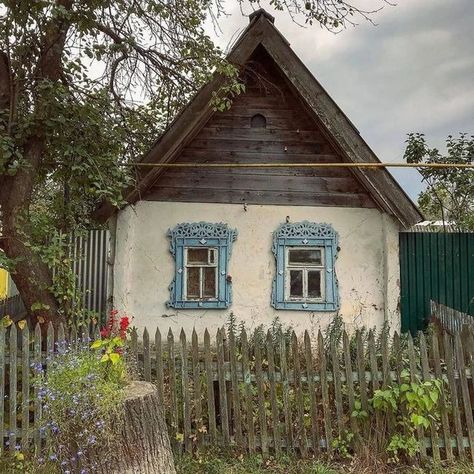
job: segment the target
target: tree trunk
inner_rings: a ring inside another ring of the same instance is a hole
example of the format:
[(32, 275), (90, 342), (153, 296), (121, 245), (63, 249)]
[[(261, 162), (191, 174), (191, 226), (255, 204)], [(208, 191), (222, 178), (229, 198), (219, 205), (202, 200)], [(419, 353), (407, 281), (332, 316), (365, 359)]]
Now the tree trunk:
[[(14, 252), (5, 252), (10, 259), (16, 255), (21, 255), (22, 260), (17, 262), (11, 276), (14, 283), (18, 290), (26, 309), (26, 314), (17, 316), (20, 318), (28, 316), (33, 326), (39, 321), (45, 329), (50, 320), (56, 329), (60, 323), (65, 323), (65, 319), (62, 315), (58, 313), (58, 304), (51, 291), (48, 287), (52, 284), (50, 271), (46, 264), (38, 259), (29, 249), (21, 254)], [(35, 310), (32, 310), (32, 305), (40, 303), (42, 305)]]
[[(52, 281), (52, 274), (50, 269), (30, 247), (24, 244), (25, 237), (19, 229), (18, 220), (13, 215), (7, 215), (7, 210), (4, 216), (2, 233), (4, 234), (1, 247), (4, 251), (6, 256), (14, 262), (14, 267), (11, 275), (26, 308), (27, 313), (30, 317), (34, 326), (38, 321), (44, 323), (44, 328), (50, 320), (56, 328), (61, 322), (65, 322), (64, 317), (58, 313), (58, 303), (51, 291)], [(35, 304), (41, 303), (41, 307), (34, 311), (30, 308)]]
[[(44, 160), (47, 144), (46, 123), (54, 117), (54, 107), (48, 95), (41, 92), (39, 85), (45, 80), (57, 84), (62, 79), (64, 47), (70, 26), (62, 15), (52, 15), (50, 20), (40, 27), (45, 28), (39, 45), (40, 54), (36, 64), (30, 64), (28, 60), (24, 66), (35, 71), (32, 97), (27, 99), (27, 104), (31, 99), (35, 109), (31, 111), (29, 131), (22, 137), (23, 132), (15, 132), (15, 120), (12, 113), (15, 108), (14, 87), (12, 83), (15, 76), (8, 53), (0, 52), (0, 128), (6, 130), (16, 148), (22, 152), (25, 163), (12, 176), (0, 169), (0, 248), (8, 258), (13, 260), (14, 269), (12, 276), (34, 325), (38, 321), (47, 323), (51, 320), (56, 327), (65, 320), (58, 312), (58, 303), (50, 290), (52, 278), (50, 269), (28, 245), (34, 243), (23, 224), (32, 203), (32, 196), (37, 177)], [(68, 11), (72, 8), (73, 0), (56, 0), (56, 6)], [(40, 303), (42, 308), (32, 313), (31, 305), (35, 303)], [(28, 97), (28, 87), (22, 93)]]
[(110, 461), (96, 468), (95, 472), (99, 474), (175, 474), (174, 460), (169, 440), (164, 414), (157, 395), (156, 386), (148, 382), (134, 381), (127, 387), (124, 405), (125, 412), (119, 428), (119, 436)]

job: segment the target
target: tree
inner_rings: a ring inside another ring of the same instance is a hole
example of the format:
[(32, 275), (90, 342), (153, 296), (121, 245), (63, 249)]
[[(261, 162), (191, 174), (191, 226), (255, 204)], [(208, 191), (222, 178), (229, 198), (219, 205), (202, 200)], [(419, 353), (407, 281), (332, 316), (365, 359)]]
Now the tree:
[[(72, 230), (76, 232), (89, 226), (91, 211), (100, 200), (106, 199), (118, 206), (123, 205), (121, 191), (134, 180), (122, 165), (127, 159), (139, 157), (212, 72), (227, 77), (226, 86), (216, 95), (240, 92), (237, 67), (225, 62), (222, 51), (214, 45), (204, 29), (204, 21), (209, 17), (216, 23), (224, 12), (222, 1), (198, 0), (0, 0), (0, 222), (2, 234), (0, 238), (0, 265), (8, 267), (34, 322), (64, 321), (71, 307), (73, 279), (63, 234)], [(317, 23), (330, 30), (339, 30), (361, 18), (368, 19), (386, 0), (374, 0), (375, 10), (365, 10), (345, 1), (317, 0), (311, 2), (277, 0), (271, 3), (274, 9), (287, 11), (296, 22)], [(256, 0), (239, 0), (242, 7), (256, 4)], [(56, 270), (54, 279), (50, 271), (53, 264)]]
[[(458, 230), (474, 231), (474, 170), (458, 168), (419, 168), (418, 170), (427, 186), (426, 190), (420, 193), (418, 203), (423, 213), (431, 220), (442, 220), (444, 224), (454, 225)], [(458, 138), (448, 136), (446, 143), (447, 152), (443, 156), (438, 149), (429, 147), (423, 134), (419, 133), (410, 133), (406, 142), (407, 146), (404, 157), (408, 163), (441, 163), (474, 164), (474, 136), (470, 136), (461, 132)]]

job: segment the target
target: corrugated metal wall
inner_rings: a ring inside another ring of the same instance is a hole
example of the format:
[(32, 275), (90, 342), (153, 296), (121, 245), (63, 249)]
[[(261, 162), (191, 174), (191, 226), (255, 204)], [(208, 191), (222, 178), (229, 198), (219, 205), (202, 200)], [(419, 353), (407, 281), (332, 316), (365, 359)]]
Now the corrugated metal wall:
[[(81, 293), (81, 306), (84, 310), (104, 315), (106, 310), (107, 286), (107, 259), (109, 240), (109, 232), (105, 229), (100, 230), (91, 230), (84, 236), (70, 237), (71, 253), (73, 260), (73, 269), (77, 277), (77, 288)], [(10, 304), (7, 308), (7, 300), (3, 303), (4, 308), (0, 310), (0, 315), (7, 314), (7, 310), (12, 311), (12, 308), (21, 308), (21, 312), (24, 312), (24, 307), (15, 303), (15, 305)], [(9, 297), (12, 301), (18, 293), (12, 281), (11, 282), (9, 293)], [(10, 314), (14, 318), (16, 314)]]
[(105, 230), (90, 230), (87, 236), (81, 236), (74, 238), (71, 242), (73, 261), (73, 269), (77, 277), (77, 289), (82, 292), (82, 306), (84, 309), (98, 313), (104, 313), (106, 309), (107, 281), (107, 258), (109, 238), (109, 231)]
[(460, 311), (470, 314), (474, 316), (474, 233), (411, 232), (400, 233), (401, 300), (402, 332), (410, 331), (414, 333), (418, 330), (425, 328), (430, 315), (430, 299)]

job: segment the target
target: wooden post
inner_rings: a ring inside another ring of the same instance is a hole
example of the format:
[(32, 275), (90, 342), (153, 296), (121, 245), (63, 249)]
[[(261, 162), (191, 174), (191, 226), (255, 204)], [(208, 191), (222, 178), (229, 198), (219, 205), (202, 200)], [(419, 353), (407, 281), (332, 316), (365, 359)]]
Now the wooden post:
[(214, 393), (214, 384), (212, 363), (210, 343), (210, 334), (206, 328), (204, 335), (205, 364), (207, 392), (207, 399), (208, 417), (210, 438), (213, 445), (217, 443), (217, 438), (216, 415)]
[(5, 337), (5, 328), (3, 324), (0, 324), (0, 456), (3, 455), (4, 446), (5, 438), (5, 419), (4, 415), (5, 405), (5, 343), (6, 345)]
[(320, 435), (318, 415), (316, 392), (314, 380), (314, 365), (310, 337), (307, 329), (304, 334), (304, 338), (305, 356), (308, 388), (310, 397), (311, 434), (313, 455), (317, 455), (320, 451)]
[(156, 363), (156, 382), (159, 402), (164, 407), (164, 376), (163, 361), (162, 338), (161, 333), (157, 327), (155, 334), (155, 341)]
[[(408, 351), (410, 371), (410, 376), (411, 382), (417, 382), (417, 361), (415, 355), (413, 340), (410, 333), (408, 336)], [(424, 438), (424, 430), (419, 426), (416, 430), (420, 448), (420, 456), (423, 461), (426, 460), (426, 448)]]
[(223, 329), (218, 329), (216, 338), (217, 344), (217, 368), (219, 387), (220, 420), (224, 446), (229, 446), (230, 442), (229, 423), (228, 411), (227, 396), (226, 383), (225, 379), (224, 350)]
[(190, 404), (189, 384), (188, 361), (187, 345), (185, 332), (182, 328), (180, 334), (181, 356), (181, 374), (182, 392), (183, 408), (182, 412), (183, 416), (183, 422), (184, 444), (186, 452), (192, 453), (191, 427)]
[(237, 351), (234, 334), (231, 330), (229, 333), (229, 348), (230, 370), (231, 379), (232, 401), (233, 410), (232, 411), (233, 416), (234, 438), (236, 444), (238, 448), (241, 448), (243, 443), (242, 436), (242, 429), (241, 412), (237, 367)]
[[(367, 413), (369, 412), (368, 405), (367, 384), (366, 379), (364, 349), (363, 343), (360, 330), (358, 330), (356, 334), (356, 343), (357, 365), (358, 376), (360, 397), (361, 405), (362, 409)], [(364, 421), (362, 421), (362, 432), (366, 435), (368, 432), (368, 424)]]
[[(373, 393), (380, 388), (380, 377), (377, 358), (376, 351), (376, 342), (374, 332), (370, 329), (368, 341), (369, 353), (369, 357), (371, 370), (372, 390)], [(384, 431), (382, 428), (382, 418), (380, 413), (379, 410), (375, 411), (375, 435), (377, 443), (379, 443), (383, 440), (384, 436)]]
[(270, 388), (270, 400), (272, 419), (271, 427), (272, 427), (274, 451), (276, 456), (280, 456), (280, 437), (281, 439), (280, 429), (279, 412), (277, 402), (276, 386), (275, 363), (274, 359), (273, 338), (270, 329), (267, 333), (266, 345), (267, 345), (268, 372), (268, 376)]
[(326, 448), (328, 455), (331, 455), (333, 450), (332, 443), (332, 433), (331, 414), (327, 378), (327, 365), (324, 344), (323, 337), (320, 329), (318, 332), (318, 345), (320, 369), (320, 380), (322, 395), (322, 399), (324, 419), (325, 434)]
[(307, 457), (307, 445), (306, 432), (304, 424), (304, 406), (302, 388), (301, 379), (300, 358), (297, 338), (294, 330), (292, 333), (292, 356), (294, 367), (293, 373), (296, 396), (296, 400), (298, 420), (298, 435), (300, 452), (302, 457)]
[(203, 423), (202, 416), (201, 393), (200, 365), (199, 358), (199, 349), (197, 332), (193, 328), (192, 337), (192, 362), (193, 384), (194, 413), (195, 427), (197, 431), (196, 436), (197, 444), (198, 448), (202, 447), (204, 439), (202, 427)]
[(448, 379), (448, 383), (451, 395), (452, 414), (453, 414), (454, 423), (456, 438), (458, 456), (461, 461), (465, 460), (465, 455), (463, 441), (463, 433), (460, 412), (459, 408), (458, 393), (454, 371), (453, 354), (448, 334), (445, 331), (444, 336), (444, 348), (446, 357), (445, 361), (446, 365)]
[(471, 462), (474, 462), (474, 424), (471, 403), (466, 374), (466, 369), (464, 359), (464, 353), (460, 335), (458, 332), (455, 336), (455, 351), (460, 383), (464, 409), (464, 415), (466, 423), (469, 442), (469, 449), (471, 456)]
[(279, 347), (280, 351), (280, 364), (282, 387), (283, 405), (285, 429), (285, 435), (287, 451), (292, 453), (293, 449), (293, 433), (292, 418), (289, 400), (289, 381), (287, 365), (287, 359), (286, 342), (284, 334), (282, 332), (280, 338), (280, 343)]
[(267, 425), (265, 409), (264, 384), (263, 380), (261, 348), (260, 347), (261, 342), (258, 338), (255, 343), (255, 371), (257, 387), (258, 407), (258, 411), (260, 430), (260, 436), (262, 455), (265, 459), (268, 455), (267, 432)]
[(15, 324), (10, 325), (10, 360), (9, 383), (9, 400), (10, 404), (9, 409), (9, 449), (11, 453), (15, 452), (17, 433), (17, 354), (18, 356), (17, 347), (17, 329)]
[(330, 344), (330, 348), (331, 362), (333, 374), (334, 392), (334, 397), (336, 408), (336, 416), (337, 432), (338, 436), (342, 436), (344, 429), (344, 416), (343, 412), (342, 391), (341, 378), (340, 361), (335, 339), (331, 337)]
[[(441, 423), (446, 455), (448, 462), (452, 462), (454, 458), (452, 449), (451, 440), (449, 421), (447, 410), (446, 393), (446, 388), (443, 382), (440, 398)], [(443, 375), (441, 367), (438, 338), (437, 332), (435, 330), (432, 335), (432, 353), (435, 377), (441, 380)]]
[(144, 368), (143, 375), (145, 381), (151, 382), (151, 365), (150, 344), (150, 340), (149, 333), (147, 328), (145, 328), (143, 334), (143, 350)]
[[(347, 333), (344, 329), (343, 336), (343, 346), (345, 369), (347, 392), (349, 413), (352, 414), (353, 410), (354, 412), (355, 404), (353, 374), (349, 343), (349, 338)], [(360, 441), (359, 436), (359, 428), (355, 418), (351, 416), (350, 418), (351, 428), (352, 432), (353, 432), (358, 445)]]
[[(424, 381), (431, 381), (431, 375), (428, 358), (426, 343), (425, 335), (421, 331), (420, 338), (420, 349), (422, 372), (422, 376)], [(435, 462), (440, 462), (440, 454), (438, 438), (436, 429), (432, 421), (430, 424), (430, 435), (432, 448), (433, 458)]]
[(22, 419), (21, 423), (22, 443), (22, 450), (26, 452), (29, 446), (29, 406), (30, 396), (29, 392), (30, 388), (30, 352), (29, 329), (27, 324), (22, 331), (22, 378), (21, 382), (22, 386)]
[[(34, 422), (35, 426), (34, 439), (35, 454), (38, 455), (40, 451), (41, 447), (41, 435), (39, 429), (39, 424), (41, 417), (42, 404), (39, 398), (39, 388), (37, 383), (34, 389)], [(34, 364), (39, 368), (42, 364), (42, 334), (40, 325), (37, 323), (35, 328), (34, 337)]]
[(244, 328), (241, 333), (242, 367), (243, 373), (245, 405), (247, 434), (248, 440), (248, 450), (251, 455), (255, 452), (255, 435), (253, 417), (253, 399), (251, 381), (248, 340), (246, 332)]
[(170, 399), (170, 442), (173, 447), (178, 447), (177, 438), (176, 436), (179, 429), (179, 424), (178, 408), (176, 390), (176, 367), (174, 347), (174, 336), (170, 327), (167, 338), (168, 346), (168, 360)]

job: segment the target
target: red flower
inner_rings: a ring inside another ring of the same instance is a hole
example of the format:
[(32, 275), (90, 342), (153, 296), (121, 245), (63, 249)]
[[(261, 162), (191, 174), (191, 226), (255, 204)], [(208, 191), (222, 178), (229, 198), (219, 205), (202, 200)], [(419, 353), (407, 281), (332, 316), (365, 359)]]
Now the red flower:
[(128, 328), (130, 321), (129, 322), (129, 317), (125, 316), (120, 319), (120, 329), (125, 330)]
[(130, 323), (131, 319), (129, 316), (115, 317), (119, 314), (118, 310), (112, 310), (109, 314), (106, 324), (100, 331), (101, 338), (111, 338), (118, 335), (125, 340)]
[(130, 322), (129, 318), (126, 316), (125, 316), (120, 319), (120, 337), (123, 339), (125, 339), (127, 330), (129, 326)]

